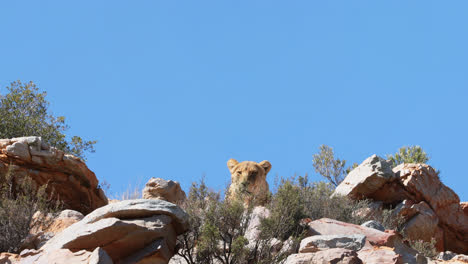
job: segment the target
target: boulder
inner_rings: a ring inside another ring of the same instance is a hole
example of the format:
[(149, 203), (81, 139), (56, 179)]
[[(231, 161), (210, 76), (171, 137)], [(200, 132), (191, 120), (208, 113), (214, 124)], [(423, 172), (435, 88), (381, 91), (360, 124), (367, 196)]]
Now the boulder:
[(378, 247), (372, 248), (374, 247), (364, 249), (358, 252), (358, 256), (363, 262), (364, 263), (368, 263), (391, 264), (402, 264), (404, 263), (400, 255), (393, 251), (393, 248), (382, 246), (383, 247)]
[(383, 232), (385, 231), (385, 227), (381, 224), (378, 222), (374, 220), (371, 220), (366, 222), (362, 224), (361, 225), (361, 226), (375, 229)]
[(32, 263), (37, 264), (64, 263), (94, 264), (112, 264), (114, 263), (108, 254), (103, 249), (98, 247), (91, 252), (86, 250), (81, 250), (74, 252), (70, 250), (66, 249), (60, 249), (52, 251), (47, 252), (37, 251), (30, 251), (22, 252), (20, 256), (22, 258), (16, 263), (21, 264), (28, 264)]
[(151, 178), (146, 184), (145, 188), (143, 190), (143, 199), (160, 199), (165, 200), (169, 202), (177, 204), (181, 204), (186, 198), (186, 194), (181, 188), (179, 183), (175, 181), (170, 180), (166, 180), (159, 178)]
[(368, 197), (378, 191), (387, 183), (395, 180), (396, 178), (392, 170), (392, 164), (389, 162), (375, 155), (373, 155), (360, 164), (358, 167), (352, 170), (335, 190), (333, 194), (346, 196), (357, 199)]
[(372, 245), (379, 246), (393, 246), (395, 239), (398, 239), (398, 236), (394, 233), (388, 232), (384, 232), (377, 230), (373, 228), (365, 227), (348, 223), (343, 222), (333, 219), (324, 218), (317, 220), (313, 221), (308, 224), (308, 236), (321, 235), (362, 235), (366, 237), (366, 241)]
[(107, 205), (96, 210), (89, 214), (80, 221), (72, 225), (55, 236), (40, 249), (42, 255), (59, 250), (65, 249), (75, 253), (82, 250), (91, 252), (100, 247), (114, 262), (123, 263), (168, 263), (169, 259), (173, 256), (176, 242), (176, 237), (188, 229), (188, 215), (176, 205), (163, 200), (139, 199), (137, 200), (128, 200)]
[(82, 160), (72, 155), (63, 152), (47, 144), (39, 137), (20, 137), (22, 138), (4, 139), (0, 139), (0, 174), (5, 174), (9, 169), (13, 172), (15, 177), (15, 181), (19, 181), (29, 175), (36, 186), (48, 185), (47, 192), (54, 195), (54, 198), (62, 201), (64, 208), (78, 211), (84, 214), (88, 214), (95, 209), (107, 204), (107, 199), (103, 191), (99, 186), (98, 181), (95, 175), (86, 165)]
[(356, 252), (348, 249), (338, 248), (329, 249), (313, 253), (309, 253), (295, 254), (289, 256), (284, 264), (310, 264), (308, 263), (325, 264), (331, 263), (338, 264), (361, 264), (362, 262), (358, 257)]
[[(438, 217), (438, 225), (443, 231), (443, 242), (437, 241), (443, 244), (444, 248), (439, 248), (439, 250), (448, 250), (459, 253), (468, 253), (468, 216), (464, 213), (463, 208), (460, 203), (459, 197), (449, 188), (441, 183), (436, 171), (428, 165), (424, 164), (401, 164), (393, 169), (399, 180), (409, 194), (409, 198), (415, 203), (424, 202), (433, 212)], [(426, 213), (425, 219), (434, 218)]]
[(22, 243), (21, 250), (26, 249), (38, 249), (54, 236), (59, 233), (66, 228), (79, 221), (84, 218), (83, 214), (77, 211), (66, 209), (61, 212), (55, 216), (51, 214), (45, 215), (39, 211), (33, 215), (32, 223), (32, 227), (28, 236)]
[[(405, 230), (412, 240), (430, 241), (433, 236), (436, 240), (436, 246), (439, 251), (449, 250), (459, 253), (468, 253), (468, 214), (466, 214), (465, 204), (461, 203), (458, 196), (449, 188), (441, 183), (436, 171), (431, 167), (425, 164), (403, 164), (391, 169), (391, 164), (383, 159), (373, 155), (352, 171), (336, 189), (333, 195), (344, 195), (354, 199), (370, 199), (374, 201), (383, 203), (383, 207), (389, 208), (396, 205), (395, 216), (403, 217)], [(377, 215), (379, 210), (373, 210), (369, 208), (369, 210), (359, 210), (354, 214), (363, 215)]]
[(245, 232), (245, 238), (251, 243), (255, 243), (258, 238), (259, 238), (260, 230), (259, 228), (261, 223), (261, 220), (270, 216), (270, 211), (266, 208), (262, 206), (256, 206), (252, 211), (252, 213), (250, 221), (248, 226)]
[(306, 238), (301, 241), (300, 246), (299, 253), (311, 253), (316, 252), (322, 250), (333, 248), (340, 248), (349, 249), (354, 251), (358, 251), (364, 246), (366, 238), (364, 235), (356, 234), (351, 235), (321, 235), (311, 236)]
[(468, 216), (468, 202), (462, 202), (461, 201), (460, 206), (466, 216)]

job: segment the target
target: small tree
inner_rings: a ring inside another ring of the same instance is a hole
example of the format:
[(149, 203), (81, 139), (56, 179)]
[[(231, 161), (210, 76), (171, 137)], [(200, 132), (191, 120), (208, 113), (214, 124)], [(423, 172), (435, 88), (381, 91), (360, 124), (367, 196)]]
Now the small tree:
[(345, 172), (346, 172), (345, 168), (346, 160), (335, 159), (333, 149), (326, 145), (321, 145), (319, 148), (319, 153), (313, 155), (313, 166), (315, 169), (315, 171), (324, 177), (332, 184), (336, 187), (343, 181)]
[(387, 159), (391, 161), (392, 162), (394, 167), (400, 164), (405, 163), (425, 163), (429, 160), (429, 156), (427, 154), (421, 147), (416, 145), (417, 146), (405, 146), (400, 148), (398, 152), (393, 155), (387, 155)]
[(39, 90), (33, 82), (23, 83), (19, 81), (11, 83), (7, 90), (10, 92), (0, 97), (0, 114), (1, 118), (0, 127), (0, 138), (10, 138), (26, 136), (40, 136), (44, 141), (61, 150), (76, 155), (84, 160), (86, 152), (94, 152), (94, 145), (97, 141), (84, 141), (81, 137), (75, 136), (68, 139), (64, 133), (69, 127), (65, 122), (65, 117), (61, 116), (56, 117), (48, 111), (49, 103), (45, 98), (47, 93)]

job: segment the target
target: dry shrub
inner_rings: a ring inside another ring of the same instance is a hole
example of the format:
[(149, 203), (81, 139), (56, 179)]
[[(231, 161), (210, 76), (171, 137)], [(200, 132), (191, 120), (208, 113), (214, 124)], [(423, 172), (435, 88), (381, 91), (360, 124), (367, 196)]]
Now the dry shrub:
[[(7, 252), (18, 253), (21, 247), (22, 242), (29, 234), (31, 229), (42, 226), (47, 226), (53, 217), (50, 217), (50, 214), (55, 214), (59, 209), (59, 203), (54, 203), (49, 200), (46, 191), (47, 186), (45, 185), (36, 188), (35, 184), (29, 176), (23, 175), (20, 177), (14, 173), (14, 166), (10, 165), (9, 169), (5, 175), (0, 175), (0, 235), (0, 252)], [(34, 218), (34, 214), (39, 211), (43, 214), (37, 214)]]

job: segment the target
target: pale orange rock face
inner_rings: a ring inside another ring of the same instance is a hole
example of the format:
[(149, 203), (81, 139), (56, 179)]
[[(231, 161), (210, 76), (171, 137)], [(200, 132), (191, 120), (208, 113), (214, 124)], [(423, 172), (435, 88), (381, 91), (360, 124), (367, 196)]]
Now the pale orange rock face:
[(267, 199), (269, 188), (266, 177), (271, 168), (271, 163), (265, 160), (259, 163), (251, 161), (238, 162), (236, 159), (231, 159), (226, 163), (231, 173), (231, 184), (228, 191), (228, 197), (232, 198), (235, 197), (241, 193), (246, 193), (247, 195), (244, 202), (249, 205), (251, 201), (255, 201), (255, 205), (264, 205)]
[(389, 171), (391, 164), (375, 155), (373, 155), (352, 171), (336, 189), (335, 194), (344, 195), (354, 199), (369, 199), (387, 206), (398, 206), (400, 215), (405, 217), (406, 221), (404, 226), (411, 239), (429, 241), (434, 237), (436, 240), (436, 246), (439, 251), (448, 250), (463, 254), (468, 252), (468, 216), (466, 206), (460, 202), (458, 195), (441, 182), (435, 170), (427, 164), (401, 164)]
[(159, 178), (151, 178), (146, 184), (145, 188), (143, 190), (143, 199), (161, 199), (176, 204), (181, 204), (185, 200), (186, 196), (185, 192), (181, 188), (179, 183), (175, 181), (170, 180), (166, 180)]
[(103, 191), (98, 186), (98, 181), (95, 175), (86, 165), (81, 159), (51, 147), (42, 141), (40, 137), (21, 137), (23, 138), (4, 139), (0, 139), (0, 173), (6, 173), (11, 165), (14, 168), (13, 172), (16, 176), (18, 180), (24, 177), (29, 176), (37, 186), (48, 184), (47, 193), (53, 193), (55, 198), (62, 200), (64, 209), (72, 209), (87, 214), (97, 208), (108, 204), (107, 199)]

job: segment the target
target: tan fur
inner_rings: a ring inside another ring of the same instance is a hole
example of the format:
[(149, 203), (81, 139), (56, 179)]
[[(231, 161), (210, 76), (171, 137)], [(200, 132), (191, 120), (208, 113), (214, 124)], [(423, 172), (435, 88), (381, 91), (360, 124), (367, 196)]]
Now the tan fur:
[(246, 161), (239, 163), (236, 159), (231, 159), (226, 163), (231, 173), (231, 184), (227, 195), (230, 199), (239, 194), (241, 190), (247, 191), (247, 195), (244, 201), (247, 205), (253, 200), (255, 201), (255, 205), (262, 205), (266, 202), (269, 190), (268, 184), (266, 181), (266, 177), (271, 168), (271, 163), (265, 160), (259, 163), (251, 161)]

